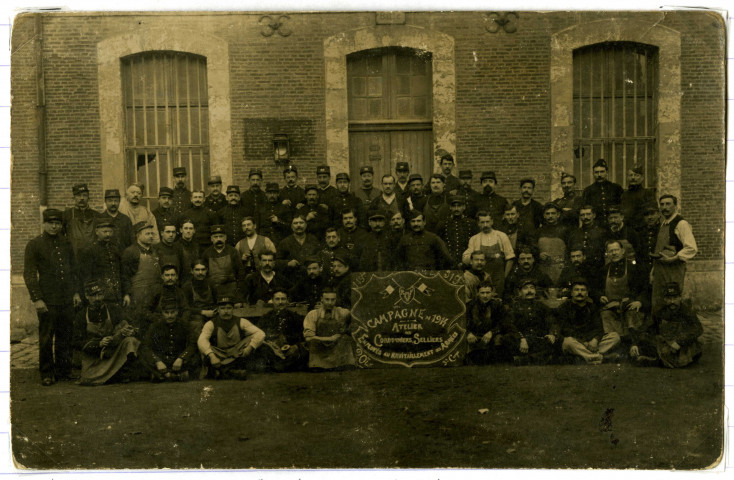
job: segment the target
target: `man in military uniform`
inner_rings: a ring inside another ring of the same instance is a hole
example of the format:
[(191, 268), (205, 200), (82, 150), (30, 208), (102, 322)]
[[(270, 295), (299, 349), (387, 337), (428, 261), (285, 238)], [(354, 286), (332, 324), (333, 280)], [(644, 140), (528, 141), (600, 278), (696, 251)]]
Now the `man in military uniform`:
[(597, 221), (601, 227), (606, 228), (608, 211), (611, 206), (620, 204), (623, 188), (619, 185), (608, 180), (608, 167), (605, 159), (599, 159), (593, 166), (594, 183), (585, 188), (583, 192), (582, 201), (583, 205), (592, 205)]
[(466, 201), (464, 195), (455, 195), (450, 198), (450, 209), (451, 213), (450, 217), (438, 227), (437, 234), (446, 244), (453, 261), (453, 268), (462, 269), (462, 256), (470, 240), (479, 230), (476, 220), (468, 217), (464, 214), (466, 207)]
[(410, 194), (409, 189), (409, 178), (410, 170), (408, 162), (401, 161), (396, 163), (395, 169), (397, 177), (395, 187), (395, 192), (401, 196), (406, 197)]
[(318, 197), (318, 204), (328, 207), (333, 212), (335, 208), (335, 198), (337, 194), (336, 188), (330, 184), (331, 178), (331, 171), (329, 166), (322, 165), (317, 167), (316, 171), (317, 185), (316, 185)]
[(162, 187), (159, 189), (158, 202), (158, 207), (152, 212), (156, 219), (157, 226), (160, 230), (164, 224), (169, 223), (175, 225), (177, 224), (178, 218), (172, 207), (172, 202), (173, 190), (168, 187)]
[(318, 302), (320, 302), (322, 291), (326, 284), (326, 279), (324, 278), (322, 266), (317, 256), (311, 256), (302, 261), (306, 271), (306, 276), (297, 281), (291, 289), (289, 295), (294, 301), (306, 303), (308, 311), (313, 310)]
[(182, 272), (179, 276), (179, 280), (181, 284), (185, 283), (188, 279), (189, 271), (183, 247), (179, 242), (176, 242), (177, 228), (173, 222), (168, 221), (160, 225), (160, 237), (161, 241), (153, 246), (154, 251), (156, 252), (162, 265), (172, 265), (176, 267), (177, 272)]
[(191, 205), (192, 192), (188, 190), (187, 181), (187, 172), (185, 167), (173, 167), (174, 186), (171, 207), (174, 215), (179, 215), (189, 208)]
[[(331, 214), (335, 217), (338, 217), (345, 209), (351, 209), (357, 212), (358, 221), (363, 224), (366, 223), (366, 218), (362, 218), (367, 206), (362, 198), (360, 199), (349, 191), (350, 183), (350, 179), (348, 173), (338, 173), (336, 176), (336, 181), (337, 193), (334, 197), (334, 209)], [(337, 224), (340, 218), (331, 218), (331, 224)]]
[(519, 215), (519, 222), (522, 228), (528, 231), (534, 231), (541, 225), (543, 218), (543, 206), (531, 197), (533, 197), (536, 181), (531, 178), (525, 178), (520, 181), (521, 194), (521, 198), (512, 203), (516, 208)]
[(445, 178), (442, 174), (434, 173), (430, 178), (430, 186), (431, 192), (426, 201), (423, 211), (423, 217), (425, 221), (425, 229), (430, 232), (436, 233), (439, 226), (447, 220), (451, 213), (449, 205), (449, 196), (445, 189)]
[(270, 182), (266, 184), (265, 192), (268, 201), (264, 204), (260, 206), (255, 218), (260, 234), (271, 239), (276, 244), (278, 243), (289, 234), (290, 224), (293, 209), (281, 202), (280, 191), (278, 183)]
[(72, 190), (74, 198), (74, 207), (68, 208), (64, 211), (63, 218), (63, 231), (71, 243), (75, 255), (78, 256), (81, 251), (96, 240), (94, 220), (99, 216), (98, 212), (89, 207), (89, 191), (86, 184), (81, 183), (73, 186)]
[(43, 211), (43, 233), (28, 242), (25, 249), (24, 264), (24, 279), (39, 320), (39, 367), (43, 386), (51, 386), (55, 381), (69, 378), (72, 366), (72, 351), (74, 312), (73, 308), (81, 305), (81, 284), (77, 276), (74, 256), (71, 244), (62, 233), (63, 212), (50, 208)]
[(459, 173), (460, 186), (457, 191), (457, 195), (462, 196), (464, 199), (466, 206), (465, 215), (470, 218), (474, 218), (477, 211), (477, 204), (481, 198), (481, 194), (475, 191), (471, 186), (473, 175), (471, 170), (460, 170)]
[[(644, 273), (645, 278), (649, 278), (650, 273), (654, 259), (650, 256), (654, 253), (660, 226), (660, 217), (658, 208), (656, 204), (649, 204), (644, 209), (644, 214), (645, 226), (638, 231), (640, 242), (640, 250), (638, 253), (638, 261)], [(651, 288), (648, 284), (648, 296), (651, 292)]]
[(497, 179), (494, 171), (486, 171), (481, 173), (481, 183), (483, 191), (481, 198), (477, 198), (477, 211), (485, 211), (489, 212), (493, 219), (498, 220), (502, 218), (506, 207), (509, 203), (506, 198), (496, 193)]
[[(453, 156), (448, 153), (444, 153), (440, 158), (439, 164), (441, 168), (441, 173), (444, 178), (445, 191), (448, 196), (456, 194), (461, 184), (460, 180), (452, 172), (455, 164)], [(431, 186), (429, 183), (424, 189), (426, 194), (430, 194), (432, 190)]]
[(240, 202), (240, 188), (236, 185), (228, 185), (226, 193), (227, 204), (218, 211), (219, 221), (223, 225), (227, 239), (228, 244), (234, 246), (243, 238), (242, 221), (247, 215), (248, 209)]
[(613, 240), (619, 241), (623, 248), (626, 258), (633, 260), (637, 259), (640, 248), (640, 242), (637, 230), (632, 228), (627, 223), (623, 213), (619, 206), (613, 206), (609, 208), (608, 219), (608, 227), (607, 234), (605, 238), (606, 241)]
[(205, 249), (211, 245), (210, 234), (210, 227), (218, 222), (218, 215), (203, 206), (205, 197), (204, 192), (199, 189), (191, 193), (191, 206), (180, 215), (182, 224), (186, 220), (191, 220), (195, 227), (195, 238), (201, 249)]
[(258, 168), (252, 168), (249, 172), (248, 180), (249, 184), (249, 189), (242, 193), (241, 198), (242, 205), (246, 208), (247, 216), (254, 216), (261, 205), (267, 203), (267, 198), (261, 187), (263, 177), (262, 174), (262, 170)]
[(557, 205), (560, 210), (560, 223), (568, 228), (575, 228), (579, 226), (579, 211), (583, 203), (581, 196), (576, 189), (576, 183), (577, 181), (575, 176), (564, 172), (561, 177), (561, 187), (564, 195), (552, 201)]
[(408, 184), (409, 194), (406, 199), (407, 204), (408, 206), (405, 212), (406, 216), (408, 211), (417, 211), (422, 213), (428, 197), (424, 193), (423, 180), (422, 176), (417, 173), (409, 175)]
[(113, 223), (114, 229), (114, 238), (121, 252), (133, 243), (134, 237), (132, 229), (132, 223), (129, 217), (119, 212), (121, 196), (118, 189), (110, 189), (105, 191), (105, 209), (100, 217)]
[(306, 204), (297, 209), (295, 215), (299, 215), (306, 219), (308, 228), (308, 232), (319, 238), (323, 238), (326, 228), (332, 224), (332, 219), (333, 215), (331, 209), (323, 203), (319, 203), (319, 191), (317, 185), (306, 185), (305, 189), (306, 193)]
[(388, 230), (386, 230), (386, 215), (384, 211), (380, 210), (370, 210), (368, 222), (370, 230), (365, 238), (358, 269), (360, 271), (387, 271), (392, 270), (395, 262), (394, 253), (394, 249), (397, 242)]
[(620, 207), (627, 224), (633, 229), (639, 231), (645, 227), (645, 222), (644, 218), (646, 205), (655, 203), (654, 190), (643, 187), (644, 179), (644, 167), (641, 165), (636, 165), (628, 171), (628, 188), (622, 192), (621, 197)]
[(396, 251), (398, 266), (405, 270), (438, 270), (450, 268), (453, 261), (444, 241), (434, 234), (425, 230), (425, 221), (422, 212), (412, 211), (410, 215), (410, 232), (400, 238)]
[(610, 240), (606, 243), (607, 255), (609, 261), (602, 270), (601, 276), (603, 280), (601, 296), (598, 303), (602, 306), (601, 317), (605, 333), (615, 332), (623, 338), (627, 336), (630, 328), (637, 328), (641, 325), (644, 313), (643, 304), (646, 279), (640, 275), (640, 271), (634, 259), (625, 258), (624, 250), (620, 242), (616, 240)]
[(515, 253), (517, 257), (517, 264), (511, 272), (507, 276), (505, 281), (504, 296), (505, 303), (510, 303), (512, 297), (518, 290), (526, 279), (532, 279), (535, 289), (543, 289), (543, 291), (553, 286), (552, 281), (549, 276), (540, 270), (536, 260), (536, 249), (529, 246), (518, 246), (518, 248)]
[(392, 215), (389, 219), (389, 226), (390, 232), (396, 244), (399, 240), (405, 233), (405, 215), (410, 213), (407, 210), (406, 214), (401, 213), (403, 212), (398, 212)]
[(353, 209), (346, 209), (341, 212), (341, 226), (338, 231), (342, 246), (348, 251), (351, 257), (357, 261), (361, 256), (362, 249), (367, 236), (367, 232), (364, 228), (357, 226), (357, 212)]
[(506, 328), (509, 332), (503, 336), (502, 342), (509, 352), (513, 354), (515, 365), (540, 364), (547, 364), (553, 361), (559, 350), (559, 329), (551, 309), (537, 299), (537, 294), (535, 280), (531, 278), (524, 278), (517, 286), (517, 296), (510, 306)]
[(211, 245), (202, 252), (202, 260), (206, 262), (208, 269), (210, 286), (220, 296), (227, 295), (236, 299), (239, 304), (244, 296), (243, 284), (245, 275), (245, 270), (239, 252), (226, 242), (226, 234), (223, 225), (212, 225), (211, 230)]
[(571, 245), (582, 245), (584, 249), (584, 254), (588, 262), (594, 269), (601, 268), (604, 264), (605, 245), (606, 231), (596, 224), (593, 207), (589, 205), (584, 205), (579, 212), (581, 226), (571, 230), (568, 234), (567, 241), (567, 247)]
[(373, 181), (374, 183), (374, 171), (373, 167), (368, 165), (369, 166), (362, 166), (359, 171), (362, 185), (359, 189), (354, 192), (355, 197), (360, 200), (360, 201), (365, 208), (376, 198), (382, 193), (380, 189), (374, 188)]
[(284, 188), (280, 191), (280, 196), (282, 200), (282, 204), (288, 207), (291, 211), (295, 211), (299, 206), (305, 203), (305, 190), (297, 184), (298, 180), (298, 169), (294, 166), (290, 165), (284, 169), (283, 174), (285, 184)]
[(295, 283), (301, 280), (305, 272), (305, 260), (316, 256), (321, 247), (319, 239), (312, 234), (306, 232), (306, 220), (304, 216), (296, 214), (293, 218), (291, 224), (292, 234), (284, 239), (277, 245), (278, 249), (276, 256), (276, 265), (279, 270), (285, 272)]
[(214, 212), (218, 212), (228, 204), (226, 196), (222, 194), (222, 181), (220, 176), (216, 175), (217, 176), (211, 176), (207, 183), (209, 190), (209, 194), (206, 196), (204, 206)]
[(97, 281), (101, 286), (105, 302), (115, 315), (119, 315), (122, 302), (121, 256), (122, 250), (114, 239), (115, 235), (114, 224), (109, 220), (101, 217), (96, 220), (96, 232), (97, 240), (84, 250), (79, 261), (79, 275), (84, 284), (91, 281)]
[(272, 305), (272, 298), (276, 290), (282, 290), (287, 291), (291, 288), (291, 284), (287, 277), (283, 274), (274, 270), (275, 264), (275, 253), (272, 251), (263, 251), (258, 254), (258, 270), (247, 275), (245, 279), (243, 291), (245, 295), (246, 302), (251, 305), (260, 303)]

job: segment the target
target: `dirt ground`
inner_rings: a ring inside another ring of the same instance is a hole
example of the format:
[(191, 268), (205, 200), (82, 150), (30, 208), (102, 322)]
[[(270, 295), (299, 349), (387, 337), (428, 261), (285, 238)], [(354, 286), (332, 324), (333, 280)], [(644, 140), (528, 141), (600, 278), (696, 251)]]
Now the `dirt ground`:
[(64, 382), (48, 388), (40, 386), (37, 371), (14, 369), (11, 376), (11, 411), (13, 452), (17, 463), (36, 469), (155, 468), (403, 468), (432, 467), (517, 468), (589, 468), (700, 469), (716, 463), (723, 448), (723, 385), (722, 346), (707, 344), (700, 364), (676, 371), (623, 364), (512, 367), (504, 365), (453, 368), (366, 370), (341, 372), (252, 375), (247, 381), (194, 381), (183, 384), (133, 384), (86, 387)]

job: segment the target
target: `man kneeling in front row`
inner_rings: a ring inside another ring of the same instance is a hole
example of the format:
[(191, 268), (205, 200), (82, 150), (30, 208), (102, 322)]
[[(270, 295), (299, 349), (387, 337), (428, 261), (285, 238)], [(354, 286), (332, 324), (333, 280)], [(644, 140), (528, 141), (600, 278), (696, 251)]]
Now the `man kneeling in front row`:
[(231, 297), (223, 296), (218, 299), (218, 314), (204, 324), (197, 343), (199, 350), (204, 358), (204, 364), (207, 369), (207, 377), (217, 379), (245, 379), (248, 360), (265, 339), (265, 333), (246, 319), (233, 316), (234, 301)]

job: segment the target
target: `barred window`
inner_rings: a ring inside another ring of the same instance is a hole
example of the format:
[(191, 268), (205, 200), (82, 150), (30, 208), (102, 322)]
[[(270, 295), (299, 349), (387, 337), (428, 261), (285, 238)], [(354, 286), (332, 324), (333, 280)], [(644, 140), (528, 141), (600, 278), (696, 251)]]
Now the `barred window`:
[(206, 58), (197, 55), (175, 52), (156, 51), (132, 55), (122, 59), (122, 79), (125, 116), (125, 168), (127, 184), (140, 181), (145, 185), (144, 198), (149, 206), (157, 197), (160, 186), (173, 187), (172, 168), (179, 166), (187, 167), (189, 189), (202, 189), (209, 172), (209, 119), (207, 85)]
[(657, 127), (656, 123), (657, 99), (657, 47), (629, 42), (607, 42), (575, 49), (573, 55), (574, 153), (574, 172), (581, 186), (585, 187), (593, 182), (592, 168), (595, 161), (603, 157), (609, 165), (609, 179), (626, 187), (628, 169), (637, 164), (644, 166), (645, 187), (654, 187), (656, 183), (657, 148), (656, 143)]

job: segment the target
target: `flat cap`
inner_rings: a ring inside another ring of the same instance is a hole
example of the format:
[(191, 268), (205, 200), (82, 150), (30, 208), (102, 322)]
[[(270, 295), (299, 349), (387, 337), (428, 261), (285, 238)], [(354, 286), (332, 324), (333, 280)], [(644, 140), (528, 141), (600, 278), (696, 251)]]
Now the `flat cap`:
[(409, 166), (408, 162), (400, 161), (402, 162), (397, 162), (395, 167), (396, 171), (409, 171)]
[(457, 203), (462, 204), (466, 204), (466, 200), (464, 196), (462, 195), (454, 195), (450, 197), (450, 204), (454, 204)]
[(284, 175), (290, 172), (294, 172), (294, 173), (298, 174), (297, 166), (289, 165), (288, 166), (284, 168), (283, 173)]
[(144, 230), (151, 228), (153, 228), (153, 225), (146, 221), (140, 221), (133, 225), (133, 229), (136, 234)]
[(318, 191), (318, 189), (317, 185), (313, 184), (306, 184), (304, 188), (304, 192), (308, 192), (310, 190), (314, 190)]

